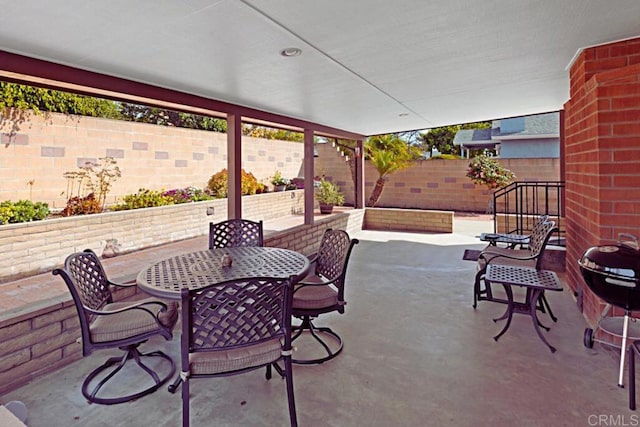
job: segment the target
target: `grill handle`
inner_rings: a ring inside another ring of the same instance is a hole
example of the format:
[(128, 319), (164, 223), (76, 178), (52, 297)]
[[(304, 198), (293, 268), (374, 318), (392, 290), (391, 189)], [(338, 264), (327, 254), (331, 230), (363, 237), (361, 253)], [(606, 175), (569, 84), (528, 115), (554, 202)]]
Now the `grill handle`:
[(605, 277), (605, 282), (606, 282), (613, 285), (631, 288), (635, 288), (636, 286), (635, 282), (622, 280), (610, 277)]
[(638, 241), (638, 237), (632, 234), (628, 233), (619, 233), (618, 236), (618, 243), (622, 245), (625, 245), (632, 248), (636, 250), (640, 250), (640, 247)]

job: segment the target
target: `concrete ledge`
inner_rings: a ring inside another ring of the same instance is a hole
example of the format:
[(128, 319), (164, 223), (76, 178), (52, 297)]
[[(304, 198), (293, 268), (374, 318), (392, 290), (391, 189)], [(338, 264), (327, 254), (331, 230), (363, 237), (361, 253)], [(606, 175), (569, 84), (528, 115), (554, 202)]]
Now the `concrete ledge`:
[(406, 231), (419, 232), (430, 232), (453, 233), (454, 211), (424, 210), (385, 208), (366, 208), (364, 218), (363, 229), (374, 230)]

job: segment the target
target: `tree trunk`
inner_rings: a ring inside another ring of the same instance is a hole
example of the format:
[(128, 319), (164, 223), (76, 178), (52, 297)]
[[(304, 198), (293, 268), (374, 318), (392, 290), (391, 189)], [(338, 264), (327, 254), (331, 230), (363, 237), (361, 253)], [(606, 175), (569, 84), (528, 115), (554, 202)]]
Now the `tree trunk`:
[(366, 206), (369, 207), (374, 207), (381, 195), (386, 181), (386, 179), (380, 176), (377, 180), (373, 190), (368, 201), (367, 202)]

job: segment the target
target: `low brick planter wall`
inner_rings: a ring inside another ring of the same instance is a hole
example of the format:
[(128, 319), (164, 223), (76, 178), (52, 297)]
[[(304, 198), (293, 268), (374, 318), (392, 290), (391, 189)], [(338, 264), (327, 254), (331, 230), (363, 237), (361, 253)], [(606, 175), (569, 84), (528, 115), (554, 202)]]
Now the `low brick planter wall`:
[[(70, 217), (15, 224), (0, 225), (0, 253), (11, 255), (0, 258), (0, 283), (49, 271), (61, 265), (68, 254), (88, 248), (101, 255), (106, 246), (108, 240), (116, 240), (120, 252), (124, 253), (208, 234), (208, 222), (218, 222), (227, 218), (227, 203), (226, 198), (210, 201)], [(243, 217), (254, 220), (265, 220), (278, 218), (302, 211), (304, 204), (304, 190), (295, 190), (242, 197)]]
[(453, 233), (453, 221), (454, 213), (451, 211), (441, 211), (402, 209), (385, 208), (366, 208), (364, 218), (363, 229), (374, 230), (404, 231), (419, 232), (430, 232)]

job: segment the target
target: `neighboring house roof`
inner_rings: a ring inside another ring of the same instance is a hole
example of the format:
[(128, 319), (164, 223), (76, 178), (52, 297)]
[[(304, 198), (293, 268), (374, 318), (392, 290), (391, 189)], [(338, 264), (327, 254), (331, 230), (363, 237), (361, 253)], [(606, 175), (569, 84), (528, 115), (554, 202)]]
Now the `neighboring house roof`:
[(485, 129), (471, 129), (459, 130), (454, 137), (454, 145), (472, 146), (480, 148), (483, 147), (493, 147), (497, 141), (492, 141), (492, 129), (487, 128)]
[(493, 120), (491, 129), (475, 129), (461, 130), (457, 132), (454, 138), (454, 145), (460, 145), (468, 147), (491, 147), (496, 144), (506, 140), (555, 138), (559, 138), (559, 112), (549, 113), (498, 120)]
[(496, 132), (493, 137), (500, 140), (507, 139), (515, 139), (519, 137), (528, 139), (539, 138), (548, 138), (559, 137), (559, 112), (548, 113), (500, 120), (495, 120), (491, 126), (496, 127)]

